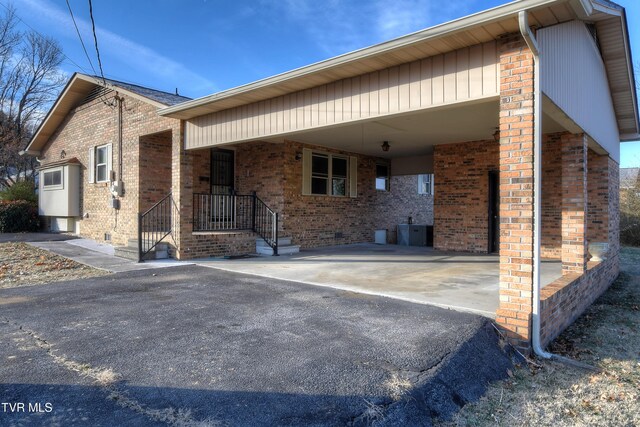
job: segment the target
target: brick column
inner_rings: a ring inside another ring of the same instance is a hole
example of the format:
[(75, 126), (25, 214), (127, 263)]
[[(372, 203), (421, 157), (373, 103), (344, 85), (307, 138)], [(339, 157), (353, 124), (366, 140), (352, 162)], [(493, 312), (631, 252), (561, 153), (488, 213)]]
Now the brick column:
[(184, 149), (184, 125), (182, 121), (180, 126), (173, 129), (172, 138), (172, 193), (173, 199), (177, 206), (179, 211), (178, 218), (173, 222), (176, 227), (174, 231), (174, 236), (176, 243), (176, 259), (184, 259), (187, 255), (192, 238), (193, 214), (193, 162), (192, 155)]
[(574, 273), (582, 274), (586, 271), (588, 255), (587, 246), (587, 139), (585, 134), (564, 134), (561, 139), (562, 163), (562, 267), (563, 275)]
[(519, 34), (512, 34), (501, 38), (500, 45), (500, 203), (500, 287), (499, 291), (500, 305), (496, 313), (496, 321), (514, 345), (527, 352), (530, 348), (530, 338), (533, 284), (533, 193), (534, 75), (533, 55)]
[(587, 228), (587, 242), (609, 242), (609, 158), (607, 154), (600, 155), (592, 150), (588, 150), (587, 162), (588, 168), (588, 183), (587, 181), (588, 193)]

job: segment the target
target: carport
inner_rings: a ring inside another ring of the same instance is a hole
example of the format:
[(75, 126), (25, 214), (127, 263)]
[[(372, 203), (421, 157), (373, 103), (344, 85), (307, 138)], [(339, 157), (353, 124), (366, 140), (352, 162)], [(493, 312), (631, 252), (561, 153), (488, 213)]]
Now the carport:
[[(234, 259), (210, 258), (195, 260), (198, 265), (219, 269), (334, 288), (355, 293), (384, 296), (397, 299), (475, 313), (493, 318), (499, 303), (499, 256), (493, 255), (438, 251), (425, 247), (366, 244), (354, 244), (304, 250), (297, 254), (288, 256), (270, 257), (255, 256)], [(549, 260), (542, 263), (542, 283), (547, 284), (561, 276), (561, 260)]]

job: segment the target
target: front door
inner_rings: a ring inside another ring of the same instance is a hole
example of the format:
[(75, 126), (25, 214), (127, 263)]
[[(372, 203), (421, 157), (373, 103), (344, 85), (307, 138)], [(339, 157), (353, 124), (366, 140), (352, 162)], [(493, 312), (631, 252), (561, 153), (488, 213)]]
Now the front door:
[(229, 195), (233, 193), (234, 189), (234, 151), (213, 148), (211, 151), (211, 178), (210, 182), (211, 188), (211, 194), (222, 195)]
[(499, 173), (496, 171), (490, 171), (488, 178), (488, 188), (489, 192), (488, 201), (488, 228), (489, 232), (488, 241), (488, 253), (494, 253), (499, 252)]

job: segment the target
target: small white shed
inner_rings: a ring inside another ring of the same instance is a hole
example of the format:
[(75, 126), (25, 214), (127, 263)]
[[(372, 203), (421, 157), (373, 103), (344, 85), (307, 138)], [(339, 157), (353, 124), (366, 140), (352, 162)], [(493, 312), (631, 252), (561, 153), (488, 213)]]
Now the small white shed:
[(71, 232), (75, 231), (76, 219), (80, 217), (80, 173), (81, 165), (75, 157), (71, 159), (49, 164), (39, 171), (39, 215), (46, 217), (51, 231), (62, 231)]

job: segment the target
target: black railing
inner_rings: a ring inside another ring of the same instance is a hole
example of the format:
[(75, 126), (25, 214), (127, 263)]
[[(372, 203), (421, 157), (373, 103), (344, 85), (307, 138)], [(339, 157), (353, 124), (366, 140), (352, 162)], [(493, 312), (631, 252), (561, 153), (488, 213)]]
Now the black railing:
[(173, 200), (171, 193), (170, 193), (142, 214), (138, 213), (138, 261), (142, 262), (145, 255), (152, 251), (164, 238), (173, 233), (178, 217), (177, 212), (177, 208)]
[(251, 230), (263, 238), (274, 251), (274, 255), (278, 255), (278, 214), (271, 209), (254, 193), (250, 195), (226, 194), (213, 194), (195, 193), (193, 197), (193, 232), (202, 232), (244, 230)]
[(271, 209), (259, 198), (254, 194), (254, 200), (253, 231), (257, 234), (273, 249), (273, 255), (278, 256), (278, 239), (279, 215)]

